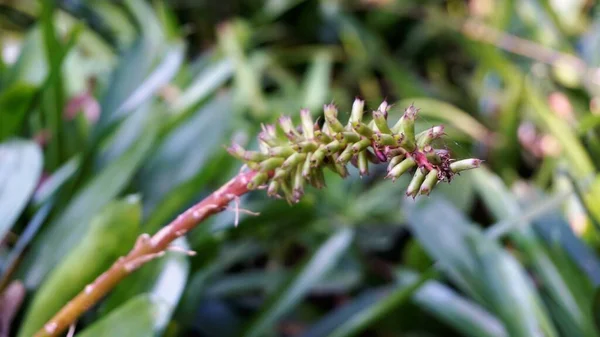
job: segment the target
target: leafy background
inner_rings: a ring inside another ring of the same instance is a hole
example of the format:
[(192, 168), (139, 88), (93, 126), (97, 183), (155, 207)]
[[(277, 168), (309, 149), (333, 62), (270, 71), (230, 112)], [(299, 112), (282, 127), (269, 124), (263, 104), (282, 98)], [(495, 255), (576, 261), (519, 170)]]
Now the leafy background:
[(458, 157), (484, 158), (487, 167), (460, 175), (452, 184), (440, 185), (431, 196), (414, 201), (403, 196), (407, 180), (383, 181), (384, 167), (373, 170), (369, 178), (327, 176), (328, 189), (308, 192), (302, 202), (292, 207), (256, 191), (242, 200), (243, 207), (261, 213), (259, 217), (244, 215), (235, 229), (233, 212), (221, 213), (176, 243), (198, 253), (193, 259), (175, 251), (141, 268), (77, 322), (77, 336), (479, 336), (599, 336), (597, 287), (600, 282), (600, 181), (596, 173), (600, 164), (600, 7), (593, 0), (349, 1), (334, 0), (194, 1), (4, 0), (0, 2), (0, 226), (0, 286), (0, 336), (30, 336), (67, 301), (132, 246), (137, 234), (155, 231), (238, 172), (240, 166), (222, 148), (233, 141), (252, 147), (260, 123), (274, 121), (280, 114), (296, 115), (305, 106), (318, 116), (323, 103), (334, 102), (347, 112), (355, 95), (364, 98), (372, 110), (385, 98), (394, 104), (392, 115), (398, 117), (410, 102), (421, 108), (418, 129), (443, 122), (448, 135), (442, 143)]

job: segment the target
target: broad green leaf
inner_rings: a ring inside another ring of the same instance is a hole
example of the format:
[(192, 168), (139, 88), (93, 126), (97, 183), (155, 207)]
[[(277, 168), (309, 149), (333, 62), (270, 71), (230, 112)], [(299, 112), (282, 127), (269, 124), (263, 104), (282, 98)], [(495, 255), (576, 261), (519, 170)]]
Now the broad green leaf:
[(152, 146), (156, 133), (156, 125), (149, 124), (139, 139), (121, 156), (95, 175), (73, 198), (64, 211), (46, 226), (32, 245), (19, 270), (18, 274), (28, 288), (36, 288), (45, 276), (69, 251), (82, 237), (87, 230), (90, 218), (98, 212), (125, 188)]
[(282, 289), (274, 294), (267, 305), (251, 324), (242, 336), (249, 337), (262, 336), (268, 333), (280, 317), (293, 309), (311, 288), (316, 283), (324, 277), (336, 264), (343, 254), (349, 247), (353, 240), (354, 232), (349, 229), (345, 228), (339, 230), (333, 235), (320, 247), (306, 264), (301, 269), (297, 275)]
[(76, 334), (79, 337), (94, 337), (117, 336), (140, 337), (147, 337), (154, 336), (158, 331), (162, 330), (165, 319), (161, 313), (165, 304), (161, 299), (155, 298), (148, 294), (143, 294), (131, 299), (121, 306), (117, 308), (81, 332)]
[(48, 275), (37, 291), (28, 308), (18, 336), (25, 337), (33, 335), (40, 328), (65, 304), (89, 284), (115, 261), (118, 257), (127, 253), (134, 243), (139, 231), (141, 215), (141, 207), (139, 197), (135, 196), (130, 196), (121, 201), (111, 203), (92, 219), (88, 231), (80, 241)]
[(27, 204), (31, 196), (39, 181), (42, 170), (43, 162), (42, 152), (38, 145), (32, 141), (20, 140), (16, 139), (0, 143), (0, 238), (3, 238), (17, 219)]
[[(475, 303), (461, 296), (449, 287), (439, 282), (431, 280), (426, 282), (423, 286), (416, 291), (411, 300), (440, 320), (446, 323), (464, 336), (477, 337), (509, 337), (501, 321), (492, 315), (483, 308)], [(399, 283), (407, 285), (416, 281), (419, 276), (416, 274), (407, 270), (399, 270), (396, 275)]]

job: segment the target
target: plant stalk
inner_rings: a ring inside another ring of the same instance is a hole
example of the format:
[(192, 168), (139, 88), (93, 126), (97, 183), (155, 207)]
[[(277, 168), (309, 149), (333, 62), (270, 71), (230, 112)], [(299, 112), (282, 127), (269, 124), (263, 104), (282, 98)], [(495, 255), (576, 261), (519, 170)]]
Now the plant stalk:
[(46, 337), (57, 336), (74, 324), (79, 317), (99, 301), (122, 280), (147, 262), (164, 255), (173, 241), (187, 233), (208, 217), (225, 209), (230, 202), (235, 200), (249, 191), (248, 184), (258, 172), (252, 171), (240, 173), (216, 191), (200, 202), (179, 215), (176, 219), (152, 236), (145, 234), (140, 235), (133, 249), (125, 256), (120, 257), (111, 267), (89, 284), (75, 297), (70, 301), (33, 336), (36, 337)]

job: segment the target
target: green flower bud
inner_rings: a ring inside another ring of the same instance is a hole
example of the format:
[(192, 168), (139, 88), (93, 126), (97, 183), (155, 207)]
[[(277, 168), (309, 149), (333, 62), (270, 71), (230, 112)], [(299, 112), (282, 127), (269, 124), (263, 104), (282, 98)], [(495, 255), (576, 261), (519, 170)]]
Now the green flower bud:
[(394, 182), (396, 178), (398, 178), (403, 174), (416, 165), (416, 163), (413, 158), (407, 157), (402, 161), (391, 169), (388, 173), (386, 177), (387, 178), (392, 178)]
[(312, 186), (319, 189), (324, 188), (326, 185), (323, 171), (321, 167), (318, 168), (313, 170), (311, 175), (310, 178), (310, 182)]
[(369, 174), (368, 168), (367, 151), (363, 151), (359, 153), (358, 152), (357, 158), (358, 156), (358, 166), (359, 172), (361, 177)]
[(351, 123), (355, 122), (359, 122), (362, 120), (364, 111), (364, 100), (363, 100), (356, 98), (353, 103), (352, 108), (351, 114), (349, 122)]
[(255, 151), (248, 151), (246, 150), (238, 144), (232, 144), (227, 150), (231, 155), (243, 161), (250, 161), (259, 162), (268, 158), (268, 155)]
[(462, 171), (468, 170), (480, 167), (482, 161), (479, 159), (465, 159), (463, 160), (457, 161), (450, 164), (450, 168), (453, 173), (458, 173)]
[(265, 172), (258, 172), (250, 181), (247, 186), (248, 189), (251, 190), (255, 189), (264, 184), (268, 181), (269, 175)]
[(325, 157), (326, 154), (326, 150), (324, 145), (322, 145), (312, 154), (311, 159), (311, 166), (314, 168), (318, 167), (322, 162)]
[(319, 146), (316, 142), (310, 141), (303, 141), (293, 145), (294, 149), (299, 152), (303, 152), (305, 153), (315, 151), (318, 147)]
[(337, 118), (338, 113), (337, 109), (334, 105), (330, 104), (324, 106), (324, 112), (325, 120), (329, 129), (330, 129), (335, 132), (340, 132), (344, 131), (344, 127), (343, 126)]
[(408, 142), (415, 143), (415, 133), (414, 126), (416, 117), (417, 109), (412, 105), (405, 109), (405, 111), (403, 115), (395, 126), (392, 130), (396, 133), (400, 132), (400, 130), (394, 130), (394, 128), (402, 129), (401, 130)]
[(293, 200), (295, 203), (299, 202), (301, 198), (304, 194), (304, 178), (302, 175), (302, 169), (299, 165), (295, 170), (294, 174), (293, 185), (293, 192), (292, 196)]
[(266, 124), (261, 124), (262, 131), (259, 133), (258, 138), (260, 140), (266, 144), (270, 146), (276, 146), (278, 142), (275, 126), (270, 124), (264, 125)]
[(280, 186), (281, 190), (283, 193), (286, 200), (291, 204), (293, 203), (293, 191), (291, 187), (290, 188), (290, 183), (286, 180), (280, 182)]
[(435, 126), (431, 128), (420, 133), (416, 136), (417, 140), (417, 146), (420, 148), (430, 144), (434, 139), (439, 138), (444, 135), (444, 127), (445, 126), (441, 125), (439, 126)]
[(269, 148), (268, 151), (269, 156), (284, 157), (284, 158), (288, 157), (294, 153), (295, 152), (291, 146), (278, 146)]
[(344, 150), (339, 156), (337, 160), (339, 163), (344, 164), (348, 163), (354, 155), (355, 154), (351, 146), (347, 146)]
[(352, 125), (353, 130), (359, 134), (367, 138), (371, 138), (373, 134), (373, 130), (369, 127), (363, 123), (359, 122), (353, 122)]
[(352, 150), (355, 154), (367, 149), (367, 147), (371, 145), (371, 141), (368, 139), (363, 139), (358, 142), (354, 143), (352, 146)]
[(403, 133), (401, 133), (400, 136), (400, 147), (409, 152), (412, 152), (417, 148), (416, 145), (415, 141), (410, 139), (410, 138)]
[(339, 156), (335, 154), (331, 157), (334, 159), (330, 163), (329, 161), (328, 166), (331, 170), (339, 175), (343, 178), (347, 177), (348, 176), (348, 172), (346, 166), (342, 164), (337, 161), (339, 157)]
[(392, 170), (393, 166), (394, 167), (404, 160), (407, 157), (403, 154), (401, 155), (399, 155), (392, 158), (389, 162), (387, 169), (388, 172)]
[(342, 144), (340, 141), (336, 140), (333, 141), (325, 146), (325, 150), (326, 150), (328, 154), (332, 154), (336, 152), (342, 148)]
[(425, 155), (429, 163), (436, 165), (440, 165), (442, 163), (442, 159), (440, 155), (429, 145), (426, 145), (423, 149), (422, 151)]
[(380, 132), (386, 134), (392, 134), (392, 130), (388, 127), (386, 115), (381, 111), (373, 111), (373, 119), (375, 123), (375, 124)]
[(423, 195), (429, 195), (431, 191), (435, 186), (439, 180), (438, 177), (438, 170), (434, 169), (427, 174), (423, 183), (421, 186), (420, 190), (420, 194)]
[(281, 168), (282, 167), (275, 169), (275, 173), (273, 177), (273, 180), (282, 180), (286, 178), (289, 174), (290, 173), (289, 169)]
[(348, 143), (354, 143), (360, 140), (360, 135), (356, 133), (348, 131), (338, 133), (334, 136), (340, 141), (344, 141)]
[(388, 103), (384, 100), (380, 105), (377, 110), (381, 112), (387, 120), (388, 111), (390, 107)]
[(309, 110), (307, 109), (302, 109), (300, 112), (302, 128), (304, 137), (309, 140), (315, 139), (314, 138), (314, 123), (312, 119), (312, 117)]
[(299, 164), (304, 161), (307, 155), (306, 153), (298, 153), (296, 152), (289, 157), (282, 163), (281, 167), (284, 168), (288, 168), (293, 167)]
[(279, 187), (280, 189), (280, 185), (279, 181), (275, 180), (272, 180), (269, 184), (267, 190), (267, 195), (270, 197), (281, 197), (278, 195)]
[(311, 163), (312, 153), (308, 153), (302, 167), (302, 176), (306, 179), (308, 179), (311, 173)]
[(295, 128), (292, 121), (291, 117), (287, 116), (281, 116), (279, 119), (279, 123), (286, 136), (291, 140), (294, 141), (301, 141), (303, 137), (301, 136)]
[(330, 142), (334, 140), (328, 135), (322, 131), (318, 130), (319, 131), (315, 131), (314, 136), (317, 141), (323, 144), (331, 143)]
[[(402, 155), (405, 156), (407, 152), (407, 151), (402, 148), (398, 147), (399, 148), (389, 149), (386, 153), (388, 157), (393, 157), (391, 158)], [(397, 135), (396, 133), (395, 137), (397, 137), (399, 143), (401, 143), (401, 135)]]
[(426, 176), (422, 169), (417, 169), (407, 189), (406, 194), (408, 196), (415, 198), (419, 192), (424, 180)]
[(398, 146), (400, 137), (399, 135), (393, 135), (381, 133), (374, 133), (373, 138), (377, 144), (385, 146)]
[(260, 171), (266, 172), (271, 171), (277, 168), (283, 164), (285, 159), (284, 158), (276, 157), (272, 157), (260, 162)]

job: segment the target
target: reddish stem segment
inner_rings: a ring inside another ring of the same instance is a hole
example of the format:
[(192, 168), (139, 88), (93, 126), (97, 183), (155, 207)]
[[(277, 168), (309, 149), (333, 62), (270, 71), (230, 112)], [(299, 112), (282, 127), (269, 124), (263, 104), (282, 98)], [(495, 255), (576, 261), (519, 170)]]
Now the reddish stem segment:
[(44, 337), (57, 336), (64, 331), (92, 306), (100, 300), (123, 279), (145, 263), (164, 254), (174, 240), (184, 235), (208, 217), (213, 214), (223, 211), (231, 201), (248, 192), (247, 185), (256, 174), (253, 170), (239, 174), (209, 196), (180, 215), (174, 220), (151, 237), (147, 234), (140, 235), (133, 249), (125, 256), (119, 258), (109, 269), (99, 276), (66, 305), (36, 333), (34, 337)]

